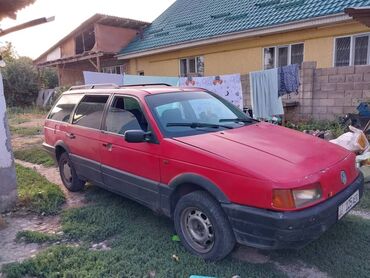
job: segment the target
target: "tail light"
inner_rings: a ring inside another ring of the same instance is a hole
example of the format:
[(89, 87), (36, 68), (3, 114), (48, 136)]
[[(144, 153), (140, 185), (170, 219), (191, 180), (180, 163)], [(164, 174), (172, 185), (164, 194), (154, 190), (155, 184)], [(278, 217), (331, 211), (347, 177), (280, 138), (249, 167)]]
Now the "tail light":
[(322, 191), (321, 187), (319, 183), (315, 184), (308, 186), (303, 187), (305, 188), (291, 189), (292, 190), (284, 189), (274, 189), (273, 194), (272, 207), (280, 209), (292, 209), (305, 207), (309, 205), (318, 201), (322, 196)]

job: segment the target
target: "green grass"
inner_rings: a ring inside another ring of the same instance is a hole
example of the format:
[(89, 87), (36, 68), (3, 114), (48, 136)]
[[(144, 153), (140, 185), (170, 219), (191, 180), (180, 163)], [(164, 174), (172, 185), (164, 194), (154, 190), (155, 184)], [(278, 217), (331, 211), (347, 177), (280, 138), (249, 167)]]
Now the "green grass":
[(332, 277), (370, 277), (370, 247), (370, 222), (361, 218), (353, 216), (347, 216), (329, 230), (320, 238), (301, 250), (293, 251), (281, 251), (273, 253), (273, 259), (285, 262), (290, 262), (298, 259), (310, 265), (313, 265), (322, 271), (326, 272)]
[[(79, 248), (64, 244), (51, 247), (34, 258), (21, 263), (15, 263), (4, 266), (3, 271), (9, 278), (29, 276), (34, 277), (148, 277), (148, 272), (155, 271), (157, 277), (188, 277), (193, 274), (220, 277), (231, 277), (236, 274), (245, 277), (281, 277), (285, 275), (277, 270), (272, 263), (256, 265), (238, 261), (229, 257), (218, 263), (208, 263), (190, 254), (182, 247), (181, 243), (172, 241), (170, 237), (174, 234), (172, 220), (156, 215), (149, 210), (131, 201), (93, 187), (87, 191), (86, 198), (89, 203), (86, 207), (70, 209), (63, 213), (61, 219), (64, 239), (81, 242)], [(370, 222), (357, 217), (347, 216), (320, 238), (301, 250), (287, 250), (266, 252), (272, 259), (282, 264), (302, 261), (309, 266), (314, 266), (333, 277), (370, 277), (369, 253), (370, 239)], [(101, 251), (93, 251), (88, 248), (93, 244), (104, 240), (110, 242), (111, 250)], [(179, 257), (179, 262), (172, 260), (172, 254)]]
[(22, 127), (10, 126), (10, 131), (12, 135), (17, 135), (23, 137), (38, 135), (42, 134), (42, 128), (40, 127)]
[[(149, 210), (133, 202), (108, 193), (102, 190), (88, 190), (87, 197), (91, 203), (86, 207), (71, 209), (62, 215), (62, 226), (65, 237), (76, 240), (83, 239), (80, 247), (72, 247), (64, 244), (52, 247), (35, 257), (22, 263), (16, 263), (5, 266), (2, 271), (6, 274), (8, 278), (29, 276), (34, 277), (148, 277), (149, 272), (155, 271), (157, 277), (188, 277), (193, 274), (223, 277), (231, 277), (237, 275), (252, 277), (285, 277), (271, 264), (254, 265), (229, 258), (217, 263), (208, 263), (190, 254), (182, 247), (181, 243), (172, 241), (173, 227), (170, 219), (157, 216)], [(94, 251), (88, 249), (92, 242), (96, 243), (107, 239), (111, 242), (111, 250), (101, 251)], [(179, 258), (178, 262), (171, 258), (175, 253)]]
[(32, 146), (32, 147), (15, 150), (14, 153), (15, 158), (21, 160), (36, 164), (43, 165), (47, 167), (51, 167), (55, 165), (54, 161), (50, 155), (40, 146)]
[(59, 212), (63, 203), (65, 202), (65, 197), (61, 189), (56, 185), (47, 181), (44, 177), (32, 170), (16, 164), (17, 179), (18, 185), (18, 194), (19, 204), (33, 212), (40, 214), (47, 214), (45, 215), (55, 214)]
[(14, 117), (10, 119), (9, 122), (10, 125), (16, 125), (28, 122), (32, 121), (31, 120), (27, 118), (19, 117)]
[(19, 115), (25, 114), (44, 115), (49, 111), (49, 108), (45, 108), (36, 106), (29, 106), (27, 107), (9, 107), (7, 110), (7, 112), (9, 119), (13, 119), (14, 118), (19, 117)]
[(16, 237), (16, 241), (19, 242), (32, 243), (36, 243), (40, 244), (48, 242), (50, 243), (55, 242), (59, 240), (59, 237), (56, 235), (52, 234), (40, 233), (42, 232), (24, 230), (17, 233)]

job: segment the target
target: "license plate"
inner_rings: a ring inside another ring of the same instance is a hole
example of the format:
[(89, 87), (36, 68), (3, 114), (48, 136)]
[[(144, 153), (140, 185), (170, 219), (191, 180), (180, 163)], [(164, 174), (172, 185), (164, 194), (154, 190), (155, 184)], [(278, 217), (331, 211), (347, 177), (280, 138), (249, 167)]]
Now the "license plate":
[(346, 201), (339, 206), (338, 211), (338, 219), (340, 219), (356, 205), (359, 201), (359, 191), (357, 190), (354, 194), (349, 197)]

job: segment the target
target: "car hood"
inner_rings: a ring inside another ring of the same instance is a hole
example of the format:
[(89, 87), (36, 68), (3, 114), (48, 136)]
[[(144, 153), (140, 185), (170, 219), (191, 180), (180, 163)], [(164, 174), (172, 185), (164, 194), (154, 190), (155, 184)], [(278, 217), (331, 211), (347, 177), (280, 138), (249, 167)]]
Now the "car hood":
[(261, 178), (268, 179), (280, 182), (292, 181), (292, 179), (300, 179), (326, 169), (347, 157), (350, 153), (346, 150), (322, 139), (283, 127), (265, 123), (260, 123), (240, 128), (218, 132), (204, 134), (200, 135), (176, 138), (175, 140), (202, 150), (219, 157), (227, 160), (235, 166), (236, 172), (239, 168), (238, 174), (248, 174), (257, 178)]

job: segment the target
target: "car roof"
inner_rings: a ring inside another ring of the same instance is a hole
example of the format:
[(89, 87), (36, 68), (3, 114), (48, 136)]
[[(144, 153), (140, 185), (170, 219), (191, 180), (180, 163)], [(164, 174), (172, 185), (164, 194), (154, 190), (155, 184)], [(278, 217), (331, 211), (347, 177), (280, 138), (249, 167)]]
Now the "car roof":
[(62, 94), (82, 94), (80, 93), (87, 94), (127, 94), (141, 96), (156, 94), (166, 93), (187, 92), (206, 91), (202, 88), (190, 87), (179, 87), (164, 85), (143, 85), (127, 86), (105, 85), (93, 85), (79, 86), (71, 87), (71, 89)]

